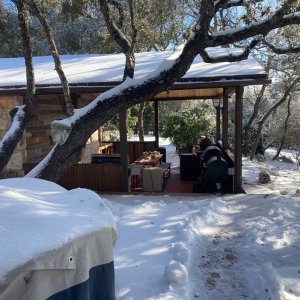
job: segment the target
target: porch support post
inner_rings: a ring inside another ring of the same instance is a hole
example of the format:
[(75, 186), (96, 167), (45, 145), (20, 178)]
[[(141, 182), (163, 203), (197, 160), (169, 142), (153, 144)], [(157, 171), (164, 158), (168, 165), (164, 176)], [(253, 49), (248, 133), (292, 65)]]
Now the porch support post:
[(154, 127), (155, 143), (155, 147), (159, 147), (159, 102), (158, 100), (154, 100), (154, 110), (155, 114), (154, 119)]
[(126, 123), (127, 115), (127, 110), (124, 110), (119, 113), (119, 122), (120, 142), (120, 150), (121, 162), (123, 178), (122, 180), (123, 184), (123, 191), (127, 192), (128, 190), (128, 159), (127, 138), (127, 121)]
[(234, 163), (235, 167), (234, 178), (234, 191), (232, 192), (237, 193), (242, 192), (242, 129), (243, 109), (243, 105), (242, 100), (244, 88), (242, 87), (236, 87), (235, 111), (235, 136), (234, 157)]
[(220, 130), (220, 124), (221, 110), (220, 106), (216, 108), (216, 142), (220, 140), (220, 135), (221, 137)]
[(226, 89), (223, 89), (223, 100), (222, 119), (222, 144), (225, 150), (228, 150), (229, 148), (228, 135), (228, 94), (226, 93)]

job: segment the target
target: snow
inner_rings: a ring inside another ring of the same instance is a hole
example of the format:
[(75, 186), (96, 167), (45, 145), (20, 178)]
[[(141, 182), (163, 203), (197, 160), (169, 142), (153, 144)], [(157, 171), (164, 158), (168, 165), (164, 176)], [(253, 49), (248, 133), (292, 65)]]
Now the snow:
[[(116, 286), (117, 300), (150, 299), (170, 300), (175, 299), (237, 299), (300, 299), (300, 197), (294, 197), (300, 174), (295, 165), (279, 162), (272, 162), (269, 158), (266, 163), (253, 162), (243, 159), (245, 189), (250, 190), (249, 194), (233, 195), (205, 196), (198, 194), (188, 195), (103, 195), (115, 217), (120, 236), (115, 249)], [(271, 171), (272, 183), (264, 185), (257, 184), (257, 175), (262, 168)], [(162, 143), (167, 149), (167, 160), (172, 162), (172, 167), (178, 166), (179, 162), (174, 148), (166, 141)], [(283, 188), (288, 191), (287, 195), (282, 195)], [(286, 171), (290, 180), (285, 180)]]
[[(182, 195), (178, 194), (172, 195), (132, 195), (128, 194), (102, 195), (103, 203), (99, 198), (79, 214), (80, 202), (76, 202), (81, 194), (81, 190), (73, 190), (72, 209), (62, 201), (65, 190), (55, 185), (51, 196), (42, 184), (37, 185), (29, 181), (16, 191), (14, 180), (10, 186), (15, 190), (4, 195), (14, 202), (18, 202), (20, 209), (9, 210), (4, 206), (10, 203), (1, 201), (1, 210), (7, 209), (6, 218), (10, 218), (19, 229), (23, 225), (19, 223), (21, 211), (30, 212), (28, 203), (36, 203), (38, 208), (32, 225), (22, 231), (34, 247), (41, 247), (36, 234), (28, 236), (30, 232), (35, 232), (41, 220), (40, 215), (47, 213), (55, 220), (53, 236), (61, 243), (66, 237), (63, 232), (58, 233), (55, 229), (61, 226), (61, 216), (72, 210), (74, 217), (71, 236), (88, 227), (87, 214), (95, 222), (105, 222), (103, 215), (95, 221), (94, 216), (106, 206), (113, 214), (119, 234), (119, 239), (115, 247), (114, 253), (116, 284), (116, 295), (118, 300), (149, 300), (230, 299), (234, 300), (247, 299), (257, 300), (272, 299), (300, 299), (300, 196), (294, 193), (299, 186), (300, 174), (295, 165), (269, 159), (274, 152), (271, 148), (266, 162), (253, 162), (243, 158), (243, 182), (248, 194), (230, 195), (204, 195), (198, 194)], [(159, 144), (167, 148), (167, 160), (172, 162), (172, 168), (178, 166), (179, 160), (174, 147), (165, 140)], [(257, 184), (257, 175), (262, 168), (271, 172), (271, 183), (262, 185)], [(8, 260), (14, 260), (13, 255), (8, 255), (9, 249), (3, 250), (1, 246), (0, 252), (6, 251)], [(7, 228), (0, 227), (1, 239)], [(291, 152), (287, 151), (283, 154), (292, 158)], [(44, 241), (41, 246), (50, 246)], [(44, 199), (37, 202), (37, 197)]]
[[(62, 67), (70, 84), (82, 84), (102, 82), (122, 82), (123, 70), (125, 63), (125, 56), (122, 54), (106, 54), (98, 55), (92, 54), (90, 55), (61, 55)], [(184, 77), (186, 79), (191, 78), (224, 77), (242, 75), (265, 74), (264, 70), (258, 62), (252, 57), (240, 62), (228, 62), (213, 64), (204, 63), (198, 55), (189, 70)], [(15, 86), (26, 86), (26, 76), (24, 58), (0, 58), (0, 87)], [(168, 51), (162, 52), (152, 52), (136, 53), (135, 79), (140, 79), (159, 68), (160, 64), (165, 60), (165, 65), (169, 63), (167, 58), (172, 57), (172, 52)], [(60, 84), (59, 78), (55, 70), (53, 60), (51, 56), (33, 57), (36, 82), (37, 85), (43, 85)], [(208, 48), (207, 51), (210, 56), (215, 57), (226, 55), (230, 52), (236, 54), (241, 53), (241, 49)]]
[(0, 180), (0, 240), (1, 244), (0, 251), (1, 262), (0, 275), (0, 282), (5, 280), (5, 274), (11, 270), (25, 263), (31, 259), (46, 252), (56, 249), (71, 240), (84, 234), (94, 232), (106, 226), (114, 226), (114, 222), (112, 214), (103, 201), (96, 193), (85, 189), (76, 189), (68, 191), (56, 184), (39, 179), (25, 178), (16, 178), (14, 179), (6, 179)]

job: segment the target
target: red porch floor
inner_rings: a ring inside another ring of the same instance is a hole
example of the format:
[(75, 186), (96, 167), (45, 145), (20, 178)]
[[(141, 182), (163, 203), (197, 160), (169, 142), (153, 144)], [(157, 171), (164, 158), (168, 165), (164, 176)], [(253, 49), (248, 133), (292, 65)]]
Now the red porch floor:
[(171, 175), (169, 179), (168, 180), (163, 192), (166, 193), (192, 193), (193, 189), (193, 184), (198, 184), (202, 183), (198, 180), (182, 180), (180, 177), (180, 172), (179, 168), (171, 168)]

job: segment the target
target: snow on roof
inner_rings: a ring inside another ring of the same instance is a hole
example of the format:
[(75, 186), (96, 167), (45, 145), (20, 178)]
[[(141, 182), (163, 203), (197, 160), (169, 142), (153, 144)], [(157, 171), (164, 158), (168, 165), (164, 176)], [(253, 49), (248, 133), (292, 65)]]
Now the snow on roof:
[(46, 252), (56, 249), (73, 239), (98, 230), (108, 226), (114, 226), (113, 216), (100, 197), (95, 193), (89, 190), (83, 189), (76, 189), (69, 191), (54, 183), (39, 179), (27, 178), (17, 178), (13, 179), (6, 179), (0, 180), (0, 239), (1, 243), (0, 252), (1, 261), (0, 276), (0, 282), (4, 280), (4, 277), (7, 272), (25, 263), (31, 259)]
[[(87, 55), (61, 55), (62, 66), (68, 80), (72, 84), (106, 82), (118, 82), (122, 81), (125, 58), (124, 54), (103, 54), (99, 55), (93, 54)], [(264, 75), (266, 74), (262, 66), (251, 56), (246, 60), (239, 62), (228, 62), (212, 64), (204, 63), (199, 55), (198, 55), (184, 78), (204, 78), (257, 75)], [(26, 85), (26, 80), (25, 63), (23, 57), (17, 58), (0, 58), (0, 86), (4, 87), (21, 86)], [(158, 68), (160, 64), (173, 53), (169, 51), (163, 52), (152, 52), (136, 53), (136, 59), (135, 78), (141, 78)], [(41, 56), (33, 58), (36, 80), (36, 84), (42, 85), (61, 84), (54, 67), (53, 58), (50, 56)], [(216, 48), (207, 50), (212, 57), (218, 57), (229, 53), (234, 54), (240, 53), (242, 49), (235, 49)]]

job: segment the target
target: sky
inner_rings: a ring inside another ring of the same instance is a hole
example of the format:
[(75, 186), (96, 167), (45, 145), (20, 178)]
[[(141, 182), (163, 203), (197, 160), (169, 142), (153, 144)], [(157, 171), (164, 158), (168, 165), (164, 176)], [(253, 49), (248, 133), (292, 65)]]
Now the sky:
[[(0, 241), (9, 241), (11, 245), (0, 246), (2, 279), (6, 270), (12, 269), (34, 257), (39, 257), (49, 250), (56, 249), (69, 240), (111, 224), (118, 231), (118, 237), (113, 253), (115, 266), (116, 296), (117, 300), (184, 300), (195, 299), (214, 300), (219, 299), (230, 300), (250, 299), (255, 300), (300, 299), (300, 194), (295, 193), (299, 187), (300, 175), (297, 165), (280, 161), (272, 161), (273, 148), (267, 154), (267, 160), (263, 162), (243, 160), (243, 184), (248, 194), (232, 195), (203, 195), (199, 194), (181, 195), (148, 195), (96, 194), (83, 189), (76, 189), (69, 192), (55, 184), (35, 179), (20, 179), (0, 180)], [(164, 145), (167, 149), (167, 160), (173, 163), (171, 173), (177, 171), (179, 160), (174, 147), (165, 141)], [(257, 183), (258, 172), (265, 169), (271, 174), (271, 182), (264, 185)], [(282, 153), (292, 159), (294, 155), (289, 151)]]

